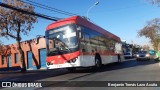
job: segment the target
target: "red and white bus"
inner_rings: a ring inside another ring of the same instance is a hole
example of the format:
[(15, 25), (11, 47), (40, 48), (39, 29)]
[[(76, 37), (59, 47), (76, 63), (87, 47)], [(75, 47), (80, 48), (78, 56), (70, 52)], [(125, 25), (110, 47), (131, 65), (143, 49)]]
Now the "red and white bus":
[(79, 16), (74, 16), (72, 17), (57, 21), (49, 25), (46, 29), (45, 38), (46, 36), (46, 43), (47, 53), (46, 64), (48, 69), (65, 68), (69, 70), (75, 70), (76, 67), (87, 67), (94, 66), (98, 68), (103, 64), (113, 63), (114, 62), (118, 62), (123, 59), (122, 48), (122, 46), (121, 41), (119, 37), (109, 32), (98, 26)]

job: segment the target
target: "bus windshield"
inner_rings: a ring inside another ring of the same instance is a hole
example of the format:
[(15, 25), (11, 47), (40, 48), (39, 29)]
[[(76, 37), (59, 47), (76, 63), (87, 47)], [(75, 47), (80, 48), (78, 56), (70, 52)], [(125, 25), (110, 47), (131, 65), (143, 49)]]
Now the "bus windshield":
[(60, 28), (53, 29), (46, 31), (46, 35), (47, 51), (47, 55), (56, 55), (70, 52), (74, 51), (78, 46), (78, 39), (77, 41), (75, 26), (73, 25), (65, 25), (67, 26), (58, 27)]

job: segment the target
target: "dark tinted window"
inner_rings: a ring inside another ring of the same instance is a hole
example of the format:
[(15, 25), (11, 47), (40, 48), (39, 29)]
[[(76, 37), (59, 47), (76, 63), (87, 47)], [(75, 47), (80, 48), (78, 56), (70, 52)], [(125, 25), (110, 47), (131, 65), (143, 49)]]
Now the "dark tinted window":
[(114, 39), (109, 38), (106, 36), (100, 33), (86, 27), (82, 26), (80, 27), (84, 29), (81, 29), (81, 30), (84, 35), (83, 34), (84, 38), (86, 34), (89, 35), (89, 38), (91, 46), (95, 47), (99, 47), (104, 50), (109, 51), (113, 51), (114, 53), (115, 49), (115, 45), (116, 41), (112, 40)]
[(145, 54), (149, 52), (146, 51), (140, 51), (139, 54)]
[(15, 53), (15, 63), (19, 63), (18, 62), (19, 57), (18, 59), (18, 53)]
[(130, 55), (130, 53), (125, 53), (125, 55)]
[(2, 66), (4, 63), (4, 55), (2, 55)]

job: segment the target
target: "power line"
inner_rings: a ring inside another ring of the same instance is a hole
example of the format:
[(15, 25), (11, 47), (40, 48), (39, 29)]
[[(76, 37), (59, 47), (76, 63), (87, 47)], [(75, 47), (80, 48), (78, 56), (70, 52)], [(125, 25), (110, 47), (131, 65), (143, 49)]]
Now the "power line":
[(39, 13), (31, 12), (17, 8), (18, 7), (11, 6), (4, 3), (0, 2), (0, 6), (3, 7), (7, 8), (18, 11), (19, 12), (21, 12), (27, 14), (32, 15), (43, 18), (49, 20), (56, 21), (60, 19), (58, 18), (45, 15)]
[(30, 0), (25, 0), (27, 1), (31, 3), (32, 3), (45, 7), (55, 10), (57, 12), (61, 12), (59, 13), (63, 12), (61, 13), (67, 13), (69, 16), (69, 14), (72, 15), (78, 15), (73, 13), (72, 13), (58, 9), (44, 5), (36, 2), (34, 2)]
[(58, 9), (44, 5), (39, 3), (28, 0), (25, 0), (28, 2), (20, 1), (22, 2), (33, 5), (34, 6), (48, 10), (62, 14), (70, 16), (78, 15), (73, 13), (72, 13)]

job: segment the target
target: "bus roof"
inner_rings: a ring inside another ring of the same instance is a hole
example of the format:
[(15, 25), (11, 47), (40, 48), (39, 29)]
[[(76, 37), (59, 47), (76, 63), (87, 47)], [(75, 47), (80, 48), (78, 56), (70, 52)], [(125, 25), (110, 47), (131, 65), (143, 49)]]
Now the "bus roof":
[(70, 24), (75, 23), (86, 27), (94, 30), (108, 37), (120, 42), (121, 41), (119, 37), (102, 28), (94, 24), (83, 18), (79, 16), (74, 16), (67, 18), (51, 23), (53, 24), (47, 25), (49, 26), (45, 29), (48, 30), (61, 26), (68, 24)]

